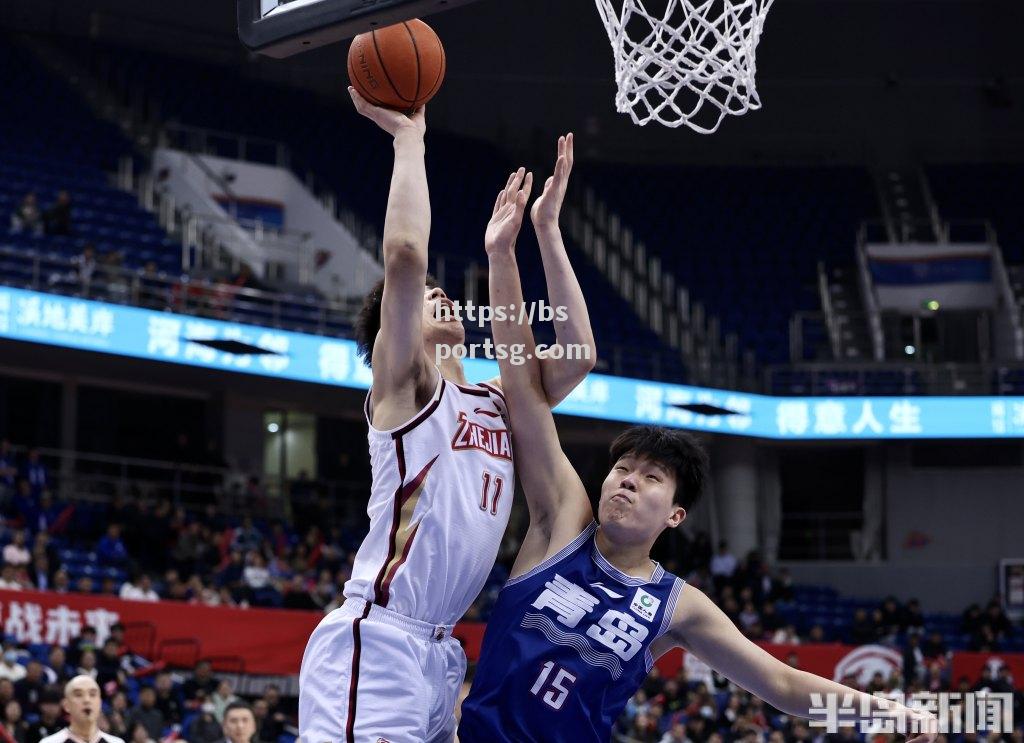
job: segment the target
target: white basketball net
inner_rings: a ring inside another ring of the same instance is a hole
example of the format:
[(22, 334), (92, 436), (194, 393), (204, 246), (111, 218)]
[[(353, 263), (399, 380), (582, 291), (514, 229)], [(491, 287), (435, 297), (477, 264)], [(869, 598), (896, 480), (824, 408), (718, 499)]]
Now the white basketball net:
[[(727, 114), (742, 115), (761, 106), (755, 87), (756, 53), (765, 18), (774, 0), (668, 0), (663, 13), (655, 16), (646, 9), (644, 0), (595, 0), (613, 46), (617, 83), (616, 108), (619, 113), (629, 113), (635, 123), (642, 126), (652, 121), (674, 128), (684, 124), (701, 133), (708, 134), (715, 132)], [(647, 5), (665, 5), (666, 0), (646, 0)]]

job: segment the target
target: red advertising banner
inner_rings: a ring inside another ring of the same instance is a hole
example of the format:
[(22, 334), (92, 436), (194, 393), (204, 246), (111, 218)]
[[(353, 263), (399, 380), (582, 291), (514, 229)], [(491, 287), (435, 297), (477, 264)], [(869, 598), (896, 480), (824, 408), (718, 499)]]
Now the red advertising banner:
[[(193, 659), (212, 658), (223, 668), (238, 668), (233, 659), (241, 659), (248, 674), (297, 675), (307, 639), (323, 615), (318, 612), (273, 609), (209, 607), (175, 602), (138, 602), (103, 596), (32, 591), (0, 591), (0, 628), (21, 643), (69, 644), (87, 624), (96, 628), (100, 643), (106, 638), (112, 625), (119, 622), (130, 627), (126, 639), (133, 650), (154, 660), (186, 657), (179, 651), (184, 645)], [(876, 671), (886, 676), (903, 665), (901, 651), (881, 645), (855, 646), (833, 644), (781, 645), (761, 644), (766, 651), (785, 662), (794, 656), (798, 668), (839, 681), (852, 675), (865, 684)], [(1010, 666), (1017, 688), (1024, 688), (1024, 654), (999, 653), (954, 653), (952, 668), (953, 681), (966, 675), (973, 684), (986, 664), (995, 671), (1002, 663)], [(657, 665), (664, 675), (673, 676), (685, 664), (690, 679), (710, 678), (710, 669), (694, 656), (674, 650), (658, 660)], [(462, 623), (454, 631), (472, 662), (478, 658), (484, 631), (483, 623)]]
[(1001, 666), (1005, 665), (1009, 667), (1016, 688), (1024, 691), (1024, 653), (991, 653), (959, 652), (954, 654), (952, 665), (952, 678), (955, 684), (961, 677), (965, 676), (973, 683), (980, 677), (982, 668), (989, 667), (995, 676)]
[[(156, 655), (162, 644), (169, 650), (174, 644), (166, 641), (195, 641), (195, 656), (205, 658), (243, 658), (246, 673), (291, 675), (298, 672), (304, 647), (310, 634), (323, 615), (317, 612), (295, 611), (273, 609), (209, 607), (178, 602), (145, 602), (82, 594), (0, 590), (0, 623), (5, 635), (12, 635), (22, 644), (41, 643), (68, 645), (78, 635), (83, 625), (96, 627), (100, 642), (106, 638), (112, 625), (118, 622), (128, 625), (150, 624), (153, 631), (145, 644), (151, 647), (131, 649)], [(134, 637), (148, 634), (132, 631), (127, 638), (131, 646)]]
[[(885, 679), (894, 671), (902, 671), (902, 652), (898, 649), (881, 645), (854, 646), (838, 644), (777, 645), (765, 643), (757, 643), (767, 652), (786, 663), (795, 659), (796, 666), (802, 670), (840, 682), (852, 677), (861, 685), (866, 685), (875, 673), (880, 672)], [(951, 684), (955, 686), (961, 677), (966, 676), (973, 686), (980, 676), (982, 668), (988, 665), (994, 673), (1003, 665), (1009, 665), (1016, 689), (1024, 690), (1024, 653), (984, 653), (954, 652), (952, 662)], [(682, 666), (686, 666), (687, 676), (690, 680), (704, 680), (711, 686), (711, 670), (696, 657), (681, 650), (674, 650), (661, 657), (656, 664), (663, 676), (674, 676)]]

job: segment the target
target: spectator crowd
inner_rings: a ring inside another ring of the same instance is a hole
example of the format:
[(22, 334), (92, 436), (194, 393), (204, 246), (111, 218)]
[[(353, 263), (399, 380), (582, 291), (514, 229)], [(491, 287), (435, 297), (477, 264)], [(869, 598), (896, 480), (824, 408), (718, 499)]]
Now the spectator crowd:
[[(0, 441), (0, 515), (3, 519), (1, 589), (35, 588), (61, 592), (99, 593), (137, 601), (183, 601), (212, 606), (256, 606), (328, 611), (340, 605), (359, 536), (358, 526), (338, 522), (328, 499), (317, 496), (315, 484), (303, 477), (292, 486), (292, 518), (261, 520), (249, 515), (234, 518), (211, 503), (192, 511), (173, 505), (169, 498), (112, 498), (108, 503), (62, 502), (54, 492), (51, 473), (37, 449), (29, 449), (20, 458), (7, 440)], [(176, 674), (129, 653), (119, 627), (101, 642), (88, 626), (70, 646), (39, 649), (31, 656), (8, 640), (0, 664), (0, 708), (4, 715), (0, 743), (35, 743), (59, 725), (59, 683), (80, 672), (98, 680), (106, 698), (104, 729), (138, 743), (177, 737), (196, 742), (223, 739), (222, 714), (237, 698), (229, 681), (216, 678), (208, 664), (200, 663), (191, 675)], [(861, 686), (851, 678), (844, 683), (869, 691), (1010, 690), (1014, 687), (1007, 669), (975, 679), (951, 678), (951, 651), (942, 634), (929, 626), (919, 601), (912, 599), (903, 604), (890, 595), (873, 608), (858, 607), (840, 628), (792, 620), (796, 586), (787, 570), (774, 571), (754, 552), (737, 559), (722, 541), (714, 550), (706, 532), (691, 537), (665, 561), (665, 567), (710, 595), (744, 635), (754, 641), (787, 644), (839, 641), (854, 644), (878, 643), (899, 649), (903, 659), (901, 671)], [(825, 735), (802, 720), (791, 719), (714, 674), (688, 679), (685, 669), (673, 678), (662, 678), (655, 668), (618, 723), (616, 735), (620, 741), (679, 743), (853, 743), (849, 732)], [(965, 610), (959, 628), (966, 648), (996, 651), (1019, 632), (995, 601)], [(295, 718), (276, 688), (272, 687), (252, 704), (259, 741), (276, 741)], [(465, 618), (485, 621), (517, 547), (508, 542), (484, 592)], [(255, 477), (236, 496), (246, 503), (261, 503), (266, 497)], [(93, 558), (101, 571), (76, 572), (73, 556)], [(1019, 731), (1003, 743), (1022, 743)], [(983, 743), (979, 738), (966, 737), (956, 743)]]
[[(190, 671), (169, 670), (160, 663), (155, 664), (133, 654), (125, 645), (124, 626), (115, 623), (106, 638), (98, 638), (96, 629), (86, 626), (66, 647), (58, 645), (32, 646), (31, 651), (20, 648), (9, 638), (4, 641), (0, 670), (0, 738), (3, 743), (36, 743), (68, 725), (61, 703), (65, 683), (79, 675), (89, 676), (98, 683), (104, 702), (99, 728), (130, 743), (169, 743), (176, 740), (191, 743), (218, 743), (228, 737), (235, 743), (271, 743), (294, 740), (296, 713), (294, 700), (284, 696), (278, 684), (265, 684), (261, 693), (245, 701), (236, 693), (231, 679), (217, 677), (208, 661), (201, 660)], [(234, 708), (252, 716), (250, 725), (243, 724), (242, 736), (229, 736), (225, 719)]]

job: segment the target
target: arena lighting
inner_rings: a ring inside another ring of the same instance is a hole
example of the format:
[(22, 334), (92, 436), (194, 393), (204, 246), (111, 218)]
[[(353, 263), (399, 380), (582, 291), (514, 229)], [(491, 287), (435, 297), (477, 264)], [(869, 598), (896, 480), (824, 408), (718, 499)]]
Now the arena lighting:
[[(554, 411), (563, 415), (628, 424), (656, 424), (696, 431), (779, 440), (855, 440), (963, 438), (1024, 438), (1024, 396), (782, 397), (591, 373)], [(0, 339), (96, 352), (207, 369), (212, 373), (231, 373), (362, 390), (369, 389), (373, 375), (358, 356), (355, 340), (314, 335), (30, 291), (0, 285)], [(497, 362), (485, 359), (466, 359), (463, 363), (468, 380), (491, 379), (498, 373)]]

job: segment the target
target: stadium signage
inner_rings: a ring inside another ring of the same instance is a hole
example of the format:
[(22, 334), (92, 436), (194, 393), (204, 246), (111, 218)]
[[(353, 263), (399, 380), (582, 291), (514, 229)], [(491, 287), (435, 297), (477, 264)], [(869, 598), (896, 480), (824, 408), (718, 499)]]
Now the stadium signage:
[[(1024, 438), (1024, 397), (778, 397), (671, 384), (592, 373), (555, 411), (560, 414), (631, 423), (651, 423), (699, 431), (782, 440), (850, 440), (950, 438)], [(358, 356), (352, 341), (9, 288), (0, 286), (0, 337), (11, 339), (260, 376), (367, 390), (372, 374)], [(497, 362), (481, 359), (465, 359), (467, 378), (484, 381), (497, 375)]]

